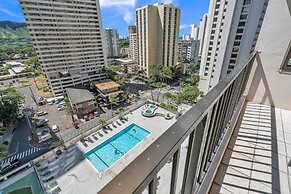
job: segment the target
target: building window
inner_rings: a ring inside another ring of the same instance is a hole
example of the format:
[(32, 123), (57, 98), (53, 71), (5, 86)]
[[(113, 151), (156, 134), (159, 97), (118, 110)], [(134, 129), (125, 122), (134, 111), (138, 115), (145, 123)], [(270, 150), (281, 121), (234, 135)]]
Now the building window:
[(234, 42), (234, 46), (240, 46), (240, 42)]
[(242, 39), (242, 35), (236, 35), (235, 38), (237, 40), (241, 40)]
[(290, 39), (288, 47), (283, 59), (281, 67), (279, 71), (280, 72), (289, 72), (290, 74), (291, 70), (291, 41)]
[(244, 29), (237, 29), (237, 33), (243, 33)]
[(240, 17), (240, 19), (247, 19), (247, 14), (242, 14)]
[(239, 22), (238, 26), (245, 26), (246, 22)]

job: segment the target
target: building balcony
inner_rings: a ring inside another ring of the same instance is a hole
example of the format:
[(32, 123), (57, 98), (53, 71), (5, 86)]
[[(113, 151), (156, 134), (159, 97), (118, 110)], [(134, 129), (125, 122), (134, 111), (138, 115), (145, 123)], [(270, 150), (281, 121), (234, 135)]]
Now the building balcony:
[[(265, 73), (263, 69), (260, 54), (256, 52), (243, 64), (237, 66), (227, 77), (222, 80), (193, 107), (155, 141), (142, 153), (109, 182), (99, 193), (202, 193), (290, 193), (291, 175), (288, 165), (291, 155), (291, 112), (274, 106), (281, 103), (274, 102)], [(263, 86), (265, 93), (262, 98), (265, 105), (257, 102), (257, 97)]]

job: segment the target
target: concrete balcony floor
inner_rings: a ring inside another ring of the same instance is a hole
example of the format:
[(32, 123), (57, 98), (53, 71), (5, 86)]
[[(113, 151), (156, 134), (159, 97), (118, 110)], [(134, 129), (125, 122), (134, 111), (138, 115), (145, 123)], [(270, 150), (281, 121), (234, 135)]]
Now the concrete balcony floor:
[(291, 111), (284, 110), (269, 106), (251, 103), (249, 102), (245, 107), (243, 116), (239, 119), (238, 124), (231, 139), (222, 161), (215, 177), (210, 193), (216, 194), (219, 193), (228, 194), (273, 193), (282, 193), (287, 194), (291, 193), (291, 121)]

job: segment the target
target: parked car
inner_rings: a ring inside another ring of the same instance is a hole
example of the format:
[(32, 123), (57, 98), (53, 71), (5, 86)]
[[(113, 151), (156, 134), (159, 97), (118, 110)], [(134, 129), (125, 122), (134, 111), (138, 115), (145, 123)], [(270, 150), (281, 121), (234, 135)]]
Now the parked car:
[(53, 105), (54, 103), (54, 101), (50, 101), (49, 100), (48, 105)]
[(85, 121), (89, 121), (89, 119), (87, 115), (84, 115), (83, 118)]
[(66, 109), (66, 106), (60, 106), (58, 109), (58, 111), (61, 111)]
[(47, 125), (47, 121), (48, 122), (50, 121), (47, 119), (42, 119), (36, 122), (36, 127), (41, 127)]
[(4, 85), (4, 82), (0, 82), (1, 85)]
[(16, 167), (20, 164), (20, 160), (19, 159), (15, 159), (11, 161), (3, 164), (4, 165), (1, 165), (0, 173), (1, 175), (7, 172), (15, 167)]
[(46, 111), (40, 111), (35, 114), (38, 116), (42, 116), (48, 114), (48, 112)]
[(89, 119), (94, 119), (94, 114), (92, 113), (89, 114)]
[(97, 117), (99, 116), (98, 112), (94, 112), (94, 116)]
[(57, 125), (53, 125), (51, 129), (52, 129), (52, 133), (53, 131), (54, 133), (59, 131), (59, 127)]

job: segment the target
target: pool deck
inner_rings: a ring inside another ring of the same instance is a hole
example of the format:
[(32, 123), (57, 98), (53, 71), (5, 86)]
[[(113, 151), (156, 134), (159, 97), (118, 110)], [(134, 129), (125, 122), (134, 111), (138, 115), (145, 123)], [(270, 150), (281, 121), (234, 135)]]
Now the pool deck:
[[(71, 150), (75, 150), (74, 157), (81, 159), (75, 165), (57, 175), (54, 180), (56, 180), (63, 193), (74, 194), (79, 194), (86, 190), (86, 194), (97, 193), (102, 188), (129, 164), (151, 144), (155, 140), (169, 128), (176, 121), (175, 116), (171, 113), (161, 108), (155, 110), (156, 113), (167, 114), (174, 116), (171, 120), (167, 120), (161, 116), (156, 116), (149, 118), (147, 118), (141, 115), (142, 107), (125, 116), (128, 120), (121, 123), (119, 119), (120, 126), (114, 122), (116, 128), (110, 124), (111, 130), (99, 130), (99, 132), (94, 133), (98, 140), (95, 140), (92, 135), (86, 137), (85, 140), (89, 137), (95, 142), (86, 141), (87, 147), (84, 146), (82, 142), (77, 142), (76, 146)], [(102, 173), (99, 173), (93, 165), (83, 155), (116, 134), (121, 131), (132, 123), (134, 123), (147, 130), (151, 133), (142, 141), (134, 147), (115, 163)], [(51, 163), (55, 166), (62, 165), (70, 155), (74, 155), (69, 151), (63, 153), (60, 158)], [(56, 163), (59, 159), (60, 164)], [(54, 168), (57, 172), (58, 169)]]

